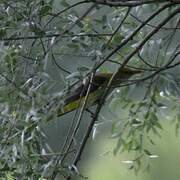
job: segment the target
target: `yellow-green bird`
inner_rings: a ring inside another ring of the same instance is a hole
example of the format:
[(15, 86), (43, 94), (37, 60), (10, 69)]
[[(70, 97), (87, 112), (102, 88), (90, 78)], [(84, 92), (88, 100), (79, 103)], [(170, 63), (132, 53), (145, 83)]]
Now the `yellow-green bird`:
[[(58, 111), (58, 116), (61, 116), (78, 108), (82, 105), (85, 99), (89, 85), (90, 81), (90, 78), (84, 82), (81, 82), (79, 86), (69, 95), (65, 98), (63, 107)], [(104, 89), (107, 85), (109, 81), (113, 75), (113, 73), (96, 73), (93, 79), (93, 81), (91, 85), (90, 86), (88, 98), (86, 102), (86, 108), (94, 105), (97, 104), (103, 94), (104, 90)], [(117, 72), (111, 84), (111, 91), (117, 86), (121, 83), (127, 81), (130, 77), (134, 75), (142, 72), (141, 70), (137, 70), (125, 67), (126, 68), (121, 69), (118, 73)]]

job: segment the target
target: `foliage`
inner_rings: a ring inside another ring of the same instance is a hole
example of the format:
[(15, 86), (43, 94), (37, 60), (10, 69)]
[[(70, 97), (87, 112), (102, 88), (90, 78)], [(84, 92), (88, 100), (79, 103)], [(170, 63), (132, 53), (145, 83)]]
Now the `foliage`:
[[(101, 109), (107, 96), (106, 91), (102, 97), (102, 103), (98, 105), (96, 110), (91, 113), (92, 117), (82, 134), (81, 125), (84, 109), (79, 113), (77, 118), (72, 119), (72, 124), (69, 131), (64, 138), (64, 145), (56, 153), (47, 141), (48, 138), (44, 130), (48, 125), (48, 120), (57, 120), (57, 112), (63, 103), (63, 96), (70, 90), (74, 83), (81, 80), (96, 71), (109, 72), (128, 66), (142, 70), (143, 74), (119, 85), (120, 93), (114, 93), (111, 98), (108, 109), (113, 112), (115, 118), (112, 124), (112, 138), (117, 138), (117, 145), (114, 149), (114, 155), (121, 151), (136, 152), (130, 168), (138, 171), (141, 167), (144, 158), (148, 159), (155, 156), (146, 148), (144, 140), (148, 139), (150, 144), (154, 144), (150, 134), (153, 133), (160, 136), (162, 128), (160, 119), (165, 119), (169, 113), (174, 122), (177, 134), (180, 126), (179, 101), (180, 89), (179, 62), (180, 46), (178, 41), (179, 33), (179, 20), (177, 16), (180, 11), (179, 3), (175, 1), (168, 2), (164, 1), (153, 1), (149, 2), (129, 1), (80, 1), (76, 2), (64, 0), (59, 1), (53, 0), (22, 1), (0, 0), (0, 49), (1, 53), (0, 60), (1, 64), (0, 69), (0, 135), (1, 139), (0, 150), (0, 176), (9, 179), (29, 178), (33, 179), (54, 178), (58, 175), (69, 178), (75, 173), (84, 178), (79, 171), (77, 165), (92, 130), (101, 119)], [(77, 138), (77, 132), (81, 134), (82, 139)], [(78, 60), (83, 60), (78, 64)]]

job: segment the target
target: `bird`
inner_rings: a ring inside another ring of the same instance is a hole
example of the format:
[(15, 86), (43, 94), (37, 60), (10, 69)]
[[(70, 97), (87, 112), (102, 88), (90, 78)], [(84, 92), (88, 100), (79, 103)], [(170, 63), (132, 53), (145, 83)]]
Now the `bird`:
[[(88, 97), (86, 101), (86, 108), (96, 105), (102, 96), (105, 88), (108, 84), (114, 73), (110, 72), (105, 73), (97, 72), (94, 77), (91, 83), (91, 85), (89, 85), (90, 81), (90, 77), (81, 82), (71, 93), (67, 95), (61, 108), (59, 108), (58, 112), (58, 116), (62, 116), (78, 108), (82, 105), (85, 100), (87, 92), (89, 93)], [(116, 87), (123, 82), (127, 81), (130, 77), (136, 74), (138, 74), (142, 72), (142, 70), (129, 68), (130, 67), (124, 67), (117, 72), (113, 78), (113, 79), (111, 83), (110, 92)], [(89, 91), (88, 89), (89, 86)]]

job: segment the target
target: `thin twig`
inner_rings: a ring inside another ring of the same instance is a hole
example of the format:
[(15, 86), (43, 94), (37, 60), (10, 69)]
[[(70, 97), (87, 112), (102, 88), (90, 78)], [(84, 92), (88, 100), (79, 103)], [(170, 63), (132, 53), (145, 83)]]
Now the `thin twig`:
[(12, 41), (27, 40), (35, 39), (50, 38), (57, 37), (62, 36), (60, 37), (63, 38), (79, 37), (93, 37), (106, 36), (104, 37), (108, 36), (112, 36), (112, 34), (110, 33), (94, 34), (96, 33), (92, 34), (93, 33), (83, 33), (77, 34), (63, 35), (61, 36), (61, 33), (56, 33), (52, 34), (46, 34), (41, 36), (37, 35), (33, 36), (24, 36), (12, 37), (14, 36), (6, 38), (1, 38), (2, 41)]

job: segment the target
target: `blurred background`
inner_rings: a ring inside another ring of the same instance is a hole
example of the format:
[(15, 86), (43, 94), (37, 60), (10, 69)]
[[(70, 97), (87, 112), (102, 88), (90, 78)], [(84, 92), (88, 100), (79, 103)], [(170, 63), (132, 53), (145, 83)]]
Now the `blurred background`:
[(128, 163), (122, 163), (131, 159), (133, 154), (121, 153), (117, 154), (119, 155), (114, 156), (112, 152), (113, 148), (116, 143), (116, 139), (115, 141), (108, 139), (106, 133), (102, 134), (101, 133), (97, 134), (97, 138), (91, 141), (86, 148), (88, 154), (83, 160), (83, 162), (80, 167), (83, 175), (88, 177), (89, 180), (132, 180), (132, 179), (137, 180), (179, 180), (180, 178), (180, 146), (179, 135), (178, 138), (175, 134), (175, 127), (169, 122), (162, 122), (163, 129), (160, 133), (161, 137), (155, 136), (153, 134), (153, 140), (154, 138), (155, 145), (150, 148), (157, 157), (153, 158), (150, 158), (150, 163), (151, 165), (149, 171), (146, 171), (142, 168), (137, 174), (132, 170), (128, 169)]

